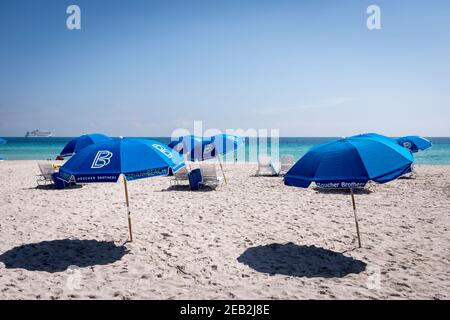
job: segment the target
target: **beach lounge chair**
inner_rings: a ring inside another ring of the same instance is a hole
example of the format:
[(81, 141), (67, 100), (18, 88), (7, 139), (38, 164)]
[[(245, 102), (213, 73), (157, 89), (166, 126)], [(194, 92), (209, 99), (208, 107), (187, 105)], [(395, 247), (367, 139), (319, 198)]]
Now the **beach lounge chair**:
[(216, 164), (202, 164), (201, 163), (200, 168), (202, 179), (201, 185), (211, 187), (212, 189), (216, 189), (217, 188), (221, 185), (223, 181), (223, 177), (221, 177), (217, 176)]
[(45, 185), (48, 183), (52, 184), (53, 183), (52, 174), (56, 172), (55, 167), (50, 163), (39, 163), (38, 166), (40, 170), (41, 174), (38, 175), (37, 184), (40, 185)]
[(171, 180), (171, 185), (189, 184), (189, 178), (188, 176), (189, 172), (186, 166), (183, 167), (173, 174), (173, 176)]
[(262, 156), (258, 156), (258, 170), (256, 174), (258, 176), (277, 176), (278, 172), (274, 165), (269, 157)]
[(287, 173), (294, 163), (294, 157), (291, 155), (285, 155), (283, 156), (282, 156), (281, 160), (280, 175), (283, 175)]

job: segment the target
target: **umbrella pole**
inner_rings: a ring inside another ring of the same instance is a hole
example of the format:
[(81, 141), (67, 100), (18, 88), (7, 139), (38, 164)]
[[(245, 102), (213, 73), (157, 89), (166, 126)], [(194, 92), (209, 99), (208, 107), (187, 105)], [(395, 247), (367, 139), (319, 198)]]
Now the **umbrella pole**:
[(353, 208), (355, 221), (357, 233), (358, 239), (358, 243), (360, 249), (361, 247), (361, 243), (359, 227), (357, 216), (357, 212), (355, 199), (353, 189), (350, 189), (351, 193)]
[(130, 237), (130, 242), (133, 242), (132, 228), (131, 221), (131, 215), (129, 203), (129, 198), (128, 194), (127, 181), (125, 176), (123, 177), (125, 194), (127, 210), (128, 220), (129, 233)]
[(218, 158), (220, 166), (224, 179), (225, 184), (227, 184), (226, 175), (225, 177), (224, 171), (222, 165), (222, 163), (220, 159), (220, 155), (218, 155)]

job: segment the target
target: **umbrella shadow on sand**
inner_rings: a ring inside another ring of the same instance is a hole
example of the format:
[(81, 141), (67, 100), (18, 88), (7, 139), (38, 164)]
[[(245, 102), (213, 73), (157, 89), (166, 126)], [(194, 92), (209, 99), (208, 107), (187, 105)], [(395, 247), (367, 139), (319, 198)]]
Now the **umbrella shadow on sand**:
[(77, 184), (68, 186), (63, 189), (60, 189), (56, 188), (54, 184), (47, 184), (45, 185), (38, 185), (34, 187), (30, 187), (20, 189), (22, 190), (47, 190), (54, 191), (52, 190), (59, 191), (74, 189), (79, 189), (84, 187), (80, 184)]
[(366, 267), (366, 263), (344, 255), (341, 253), (318, 247), (312, 246), (297, 245), (293, 243), (285, 244), (272, 244), (248, 248), (237, 260), (242, 263), (259, 272), (274, 275), (280, 275), (312, 278), (316, 277), (331, 278), (336, 278), (343, 277), (349, 274), (357, 274), (363, 272)]
[(54, 240), (22, 245), (9, 250), (0, 255), (0, 262), (3, 262), (6, 268), (11, 269), (24, 269), (30, 271), (43, 271), (51, 273), (65, 271), (71, 266), (85, 267), (99, 265), (104, 265), (116, 262), (129, 252), (124, 246), (118, 246), (113, 242), (90, 240), (76, 240), (64, 239), (62, 240)]
[[(46, 185), (39, 185), (33, 188), (29, 188), (29, 189), (46, 190), (52, 190), (61, 191), (62, 189), (59, 189), (54, 186), (56, 185), (50, 184)], [(83, 187), (81, 184), (77, 184), (73, 185), (67, 186), (64, 188), (64, 190), (73, 189), (79, 189)]]
[(160, 191), (163, 192), (177, 191), (194, 192), (209, 192), (214, 191), (214, 189), (208, 186), (205, 186), (197, 190), (191, 190), (189, 185), (174, 185)]

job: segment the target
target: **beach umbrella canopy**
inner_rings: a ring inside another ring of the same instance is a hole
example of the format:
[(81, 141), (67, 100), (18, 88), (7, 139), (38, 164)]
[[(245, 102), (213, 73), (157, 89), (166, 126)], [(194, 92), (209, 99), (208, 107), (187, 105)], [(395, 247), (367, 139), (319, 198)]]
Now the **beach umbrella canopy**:
[(369, 180), (381, 183), (385, 183), (395, 179), (404, 174), (410, 172), (414, 159), (409, 151), (401, 147), (389, 138), (376, 134), (363, 134), (330, 142), (312, 147), (285, 175), (285, 184), (295, 186), (307, 188), (313, 181), (321, 188), (363, 188)]
[(208, 149), (204, 150), (210, 141), (205, 140), (201, 137), (193, 135), (188, 135), (186, 136), (178, 137), (173, 139), (168, 145), (170, 147), (174, 150), (179, 153), (187, 156), (190, 161), (201, 161), (206, 160), (212, 158)]
[(65, 146), (60, 153), (61, 158), (62, 157), (66, 157), (71, 156), (86, 147), (93, 144), (107, 141), (111, 140), (111, 138), (105, 135), (95, 133), (97, 134), (87, 134), (73, 139), (68, 142)]
[[(307, 188), (314, 181), (319, 188), (344, 189), (350, 189), (354, 205), (355, 221), (357, 223), (353, 189), (363, 188), (369, 180), (384, 184), (412, 171), (411, 167), (414, 162), (412, 154), (406, 149), (401, 147), (390, 138), (376, 134), (364, 134), (330, 142), (313, 147), (286, 173), (284, 180), (285, 185)], [(360, 246), (359, 228), (357, 227), (359, 246)]]
[(225, 183), (227, 183), (222, 164), (219, 156), (235, 150), (243, 143), (242, 139), (236, 136), (227, 134), (220, 134), (210, 137), (199, 137), (194, 135), (190, 135), (173, 139), (169, 145), (169, 147), (182, 154), (186, 154), (190, 161), (203, 161), (217, 157), (218, 158), (221, 170), (224, 177)]
[(214, 154), (219, 155), (224, 155), (228, 153), (229, 152), (237, 150), (240, 145), (244, 143), (244, 139), (234, 135), (226, 134), (220, 134), (212, 137), (210, 139), (214, 147)]
[(243, 139), (233, 135), (225, 134), (221, 134), (209, 137), (202, 137), (191, 135), (174, 138), (169, 144), (169, 146), (179, 153), (187, 155), (191, 161), (201, 161), (208, 160), (235, 150), (243, 143)]
[(124, 138), (112, 139), (104, 142), (93, 144), (81, 150), (65, 163), (59, 170), (58, 177), (66, 182), (87, 183), (117, 182), (120, 176), (124, 176), (124, 183), (130, 235), (130, 239), (132, 242), (131, 219), (128, 194), (127, 181), (163, 175), (168, 175), (170, 167), (175, 172), (184, 166), (183, 158), (176, 152), (167, 146), (157, 141), (140, 139)]
[(420, 150), (425, 150), (432, 147), (432, 142), (427, 139), (423, 137), (419, 136), (404, 136), (406, 137), (401, 137), (396, 139), (396, 141), (399, 145), (408, 149), (412, 152), (415, 153), (419, 151)]

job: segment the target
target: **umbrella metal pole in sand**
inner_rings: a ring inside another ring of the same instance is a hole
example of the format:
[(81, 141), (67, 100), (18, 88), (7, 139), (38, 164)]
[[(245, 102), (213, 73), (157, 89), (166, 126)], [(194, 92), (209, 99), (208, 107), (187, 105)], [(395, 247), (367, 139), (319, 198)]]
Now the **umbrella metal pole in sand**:
[(133, 242), (132, 228), (131, 221), (131, 215), (129, 201), (128, 190), (127, 185), (127, 181), (125, 175), (123, 177), (125, 194), (127, 210), (128, 220), (129, 233), (130, 237), (130, 242)]
[(220, 166), (224, 179), (225, 184), (227, 184), (226, 175), (225, 177), (224, 171), (222, 165), (222, 163), (220, 159), (220, 155), (217, 156), (217, 157), (219, 161)]
[(359, 227), (357, 216), (356, 202), (355, 201), (354, 193), (353, 189), (350, 189), (351, 193), (352, 201), (353, 208), (355, 221), (357, 233), (358, 239), (358, 243), (360, 249), (361, 247), (361, 243)]

